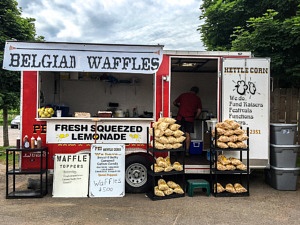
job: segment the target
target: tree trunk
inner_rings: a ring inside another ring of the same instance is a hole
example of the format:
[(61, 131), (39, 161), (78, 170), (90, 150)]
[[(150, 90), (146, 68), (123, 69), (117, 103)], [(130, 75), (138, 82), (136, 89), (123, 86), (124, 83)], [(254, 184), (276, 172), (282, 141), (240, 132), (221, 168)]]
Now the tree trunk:
[(9, 146), (9, 142), (8, 127), (8, 112), (7, 108), (4, 108), (3, 111), (3, 147), (7, 147)]

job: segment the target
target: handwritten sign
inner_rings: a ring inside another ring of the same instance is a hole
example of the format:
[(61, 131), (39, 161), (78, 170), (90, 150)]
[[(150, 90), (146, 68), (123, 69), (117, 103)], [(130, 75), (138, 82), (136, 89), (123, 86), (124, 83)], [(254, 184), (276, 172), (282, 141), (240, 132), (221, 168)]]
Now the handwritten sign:
[(89, 154), (56, 154), (54, 158), (54, 164), (53, 187), (53, 194), (52, 192), (53, 197), (88, 197), (88, 189), (89, 167), (90, 158)]
[(89, 197), (123, 197), (125, 194), (125, 144), (93, 144), (91, 147), (91, 155), (90, 174)]

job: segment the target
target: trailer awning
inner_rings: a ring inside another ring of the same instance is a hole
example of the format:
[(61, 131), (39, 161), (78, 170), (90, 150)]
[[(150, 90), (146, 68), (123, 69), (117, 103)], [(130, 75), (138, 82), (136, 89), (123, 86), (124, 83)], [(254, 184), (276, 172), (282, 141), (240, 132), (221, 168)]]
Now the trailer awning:
[(3, 69), (15, 71), (52, 71), (85, 72), (107, 72), (130, 73), (135, 73), (152, 74), (156, 72), (161, 64), (163, 52), (163, 45), (120, 45), (98, 44), (63, 43), (61, 42), (29, 42), (7, 41), (5, 47), (4, 59), (3, 64)]

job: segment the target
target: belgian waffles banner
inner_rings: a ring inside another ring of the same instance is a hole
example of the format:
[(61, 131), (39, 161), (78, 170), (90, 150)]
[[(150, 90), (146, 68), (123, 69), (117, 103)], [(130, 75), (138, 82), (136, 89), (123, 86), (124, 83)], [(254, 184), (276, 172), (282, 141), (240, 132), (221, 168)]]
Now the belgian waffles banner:
[(161, 64), (163, 52), (163, 46), (159, 45), (120, 45), (90, 44), (68, 43), (36, 42), (13, 42), (6, 41), (3, 65), (3, 69), (17, 71), (57, 71), (80, 72), (108, 72), (131, 73), (136, 73), (151, 74), (156, 72)]

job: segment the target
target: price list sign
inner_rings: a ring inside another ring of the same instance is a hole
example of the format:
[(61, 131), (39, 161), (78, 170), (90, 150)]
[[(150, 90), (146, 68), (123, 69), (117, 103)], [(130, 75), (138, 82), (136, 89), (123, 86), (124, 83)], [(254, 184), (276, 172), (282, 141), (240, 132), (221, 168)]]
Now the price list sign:
[(89, 194), (90, 197), (123, 197), (125, 194), (125, 144), (93, 144), (91, 147), (90, 177)]

